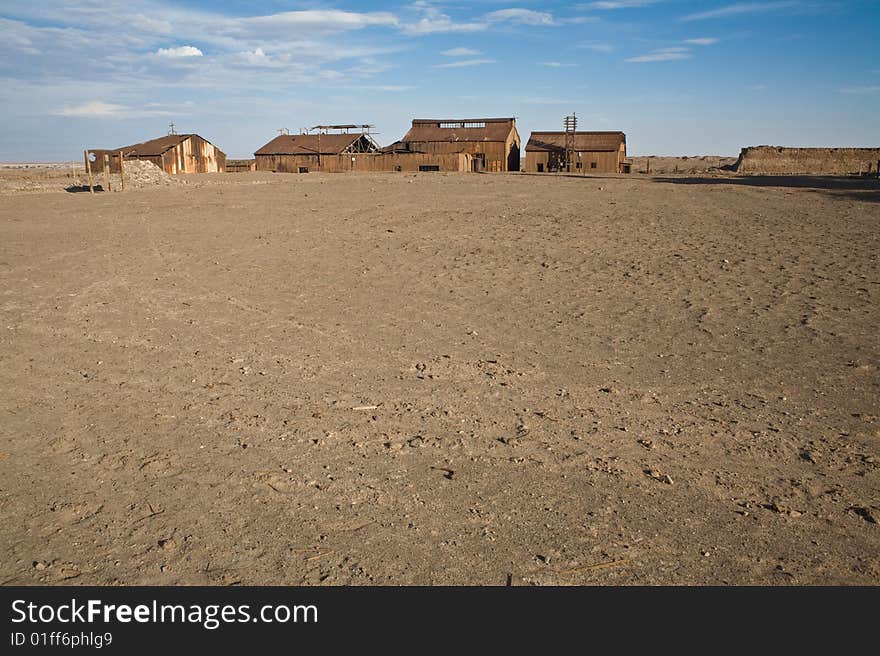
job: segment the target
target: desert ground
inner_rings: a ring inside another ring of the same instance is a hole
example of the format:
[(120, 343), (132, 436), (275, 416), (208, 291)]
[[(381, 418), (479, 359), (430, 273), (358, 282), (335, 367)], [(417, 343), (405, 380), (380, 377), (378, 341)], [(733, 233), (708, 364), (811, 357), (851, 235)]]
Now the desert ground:
[(96, 194), (64, 192), (77, 174), (60, 169), (0, 173), (0, 584), (468, 584), (513, 585), (658, 584), (880, 584), (880, 183), (876, 180), (658, 176), (570, 176), (446, 174), (216, 174)]

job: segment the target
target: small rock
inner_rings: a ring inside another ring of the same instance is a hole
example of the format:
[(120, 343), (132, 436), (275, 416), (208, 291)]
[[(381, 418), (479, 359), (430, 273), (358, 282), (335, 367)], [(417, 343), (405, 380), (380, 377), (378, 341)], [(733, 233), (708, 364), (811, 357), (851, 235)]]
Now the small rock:
[(877, 509), (865, 507), (851, 507), (849, 510), (853, 512), (869, 523), (880, 524), (880, 513)]
[(810, 450), (805, 450), (800, 453), (800, 458), (812, 464), (816, 464), (816, 460), (814, 455)]

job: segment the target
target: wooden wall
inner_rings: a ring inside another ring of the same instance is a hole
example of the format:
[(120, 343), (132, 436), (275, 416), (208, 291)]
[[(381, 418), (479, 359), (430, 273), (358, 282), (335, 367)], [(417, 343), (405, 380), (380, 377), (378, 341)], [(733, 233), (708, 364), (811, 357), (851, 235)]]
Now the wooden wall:
[[(621, 173), (623, 162), (625, 158), (625, 148), (623, 144), (620, 150), (611, 152), (604, 151), (577, 151), (575, 155), (575, 162), (581, 162), (582, 168), (573, 167), (572, 172), (579, 173)], [(563, 152), (545, 151), (527, 151), (525, 168), (526, 172), (538, 172), (538, 164), (543, 164), (543, 172), (549, 172), (553, 169), (561, 169), (564, 158)], [(596, 164), (596, 168), (591, 167), (592, 162)]]
[(168, 174), (188, 173), (201, 173), (224, 172), (226, 157), (224, 153), (208, 142), (197, 135), (193, 135), (167, 151), (161, 156), (161, 168)]
[(520, 142), (518, 133), (513, 129), (505, 142), (459, 141), (418, 141), (408, 142), (409, 147), (414, 151), (435, 154), (465, 152), (475, 156), (474, 159), (481, 159), (478, 155), (483, 155), (485, 160), (485, 170), (491, 172), (520, 171)]
[(470, 171), (472, 166), (472, 156), (467, 153), (444, 153), (438, 154), (416, 153), (363, 153), (359, 154), (321, 155), (319, 164), (317, 155), (256, 155), (256, 170), (292, 173), (298, 173), (301, 167), (307, 168), (309, 172), (394, 171), (418, 172), (420, 166), (438, 166), (440, 171), (463, 172)]

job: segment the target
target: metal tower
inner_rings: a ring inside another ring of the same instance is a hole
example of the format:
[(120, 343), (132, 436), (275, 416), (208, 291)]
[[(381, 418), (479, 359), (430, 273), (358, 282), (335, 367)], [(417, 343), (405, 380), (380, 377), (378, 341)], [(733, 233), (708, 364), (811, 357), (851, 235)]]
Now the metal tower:
[(565, 142), (565, 158), (564, 167), (567, 172), (571, 172), (574, 165), (575, 155), (575, 135), (577, 128), (577, 118), (575, 112), (573, 114), (564, 118)]

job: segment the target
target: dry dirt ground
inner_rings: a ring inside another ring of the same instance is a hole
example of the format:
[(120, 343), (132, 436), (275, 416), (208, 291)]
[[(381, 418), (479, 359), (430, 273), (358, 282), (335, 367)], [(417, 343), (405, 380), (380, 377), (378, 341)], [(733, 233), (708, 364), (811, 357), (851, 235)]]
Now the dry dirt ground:
[(347, 175), (230, 174), (190, 178), (189, 183), (116, 193), (13, 192), (0, 198), (0, 584), (880, 584), (880, 271), (880, 186), (871, 181), (419, 174)]

